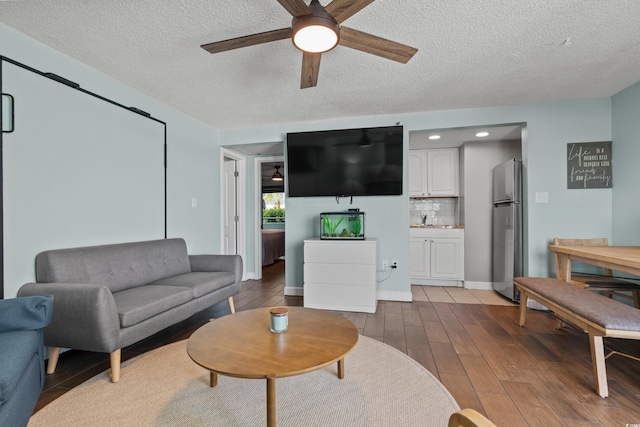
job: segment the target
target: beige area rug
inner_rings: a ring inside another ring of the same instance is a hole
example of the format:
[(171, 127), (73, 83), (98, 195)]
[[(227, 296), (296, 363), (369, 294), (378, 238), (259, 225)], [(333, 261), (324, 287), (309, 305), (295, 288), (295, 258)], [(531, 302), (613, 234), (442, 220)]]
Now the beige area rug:
[[(266, 380), (242, 379), (218, 376), (218, 384), (214, 389), (208, 386), (209, 374), (187, 356), (185, 340), (152, 351), (123, 363), (121, 371), (121, 380), (115, 384), (110, 383), (106, 373), (102, 373), (73, 389), (38, 412), (31, 419), (29, 427), (84, 426), (266, 426)], [(434, 376), (411, 358), (390, 346), (360, 335), (357, 345), (345, 358), (345, 379), (339, 380), (335, 364), (307, 374), (276, 379), (276, 414), (278, 426), (446, 426), (448, 417), (459, 408), (452, 396)]]

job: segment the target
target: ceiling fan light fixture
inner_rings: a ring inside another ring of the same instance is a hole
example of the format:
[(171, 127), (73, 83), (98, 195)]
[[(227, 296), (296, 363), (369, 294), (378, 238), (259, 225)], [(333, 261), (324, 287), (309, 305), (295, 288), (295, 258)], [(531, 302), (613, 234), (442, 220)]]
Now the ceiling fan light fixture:
[(292, 39), (295, 46), (300, 50), (304, 52), (315, 53), (322, 53), (332, 49), (338, 44), (338, 35), (335, 29), (328, 26), (315, 24), (305, 25), (306, 26), (301, 25), (298, 29), (294, 29), (294, 33)]
[(311, 14), (292, 18), (292, 40), (295, 47), (304, 52), (315, 53), (322, 53), (331, 50), (338, 44), (340, 27), (338, 23), (332, 16), (327, 13), (317, 0), (313, 0), (309, 6), (311, 10)]
[(277, 182), (283, 181), (284, 177), (280, 172), (279, 170), (280, 166), (275, 166), (276, 171), (272, 176), (272, 180), (275, 181), (279, 181)]

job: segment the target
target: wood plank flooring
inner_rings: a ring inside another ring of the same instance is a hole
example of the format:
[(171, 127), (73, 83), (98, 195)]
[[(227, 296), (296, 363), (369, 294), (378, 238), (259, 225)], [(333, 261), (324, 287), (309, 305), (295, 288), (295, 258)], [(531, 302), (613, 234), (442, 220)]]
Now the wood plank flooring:
[[(607, 360), (610, 397), (603, 399), (596, 395), (587, 335), (568, 326), (557, 331), (552, 313), (530, 310), (525, 329), (517, 325), (517, 307), (509, 305), (475, 304), (437, 301), (443, 293), (427, 290), (440, 296), (432, 301), (425, 298), (408, 303), (381, 301), (375, 314), (345, 313), (363, 335), (380, 340), (406, 353), (435, 375), (449, 390), (461, 407), (473, 408), (486, 415), (498, 426), (624, 426), (640, 424), (640, 362), (616, 355)], [(108, 355), (70, 350), (61, 355), (56, 373), (47, 377), (36, 411), (84, 381), (110, 368)], [(284, 261), (263, 269), (263, 280), (245, 282), (235, 300), (236, 311), (268, 306), (302, 306), (302, 297), (284, 297)], [(195, 330), (209, 320), (211, 314), (206, 310), (122, 351), (125, 360), (166, 344), (187, 338)], [(640, 341), (605, 339), (608, 348), (640, 356)], [(414, 288), (414, 295), (424, 295), (424, 290)]]

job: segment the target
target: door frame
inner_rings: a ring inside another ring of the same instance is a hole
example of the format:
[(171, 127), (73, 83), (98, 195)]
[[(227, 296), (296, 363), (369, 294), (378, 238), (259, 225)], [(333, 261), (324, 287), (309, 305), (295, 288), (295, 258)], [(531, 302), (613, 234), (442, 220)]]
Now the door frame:
[[(246, 157), (221, 147), (220, 166), (220, 209), (221, 219), (224, 218), (226, 208), (224, 204), (225, 185), (224, 180), (224, 166), (225, 158), (229, 158), (236, 161), (238, 176), (236, 188), (236, 202), (238, 219), (236, 234), (237, 232), (236, 253), (241, 256), (243, 260), (246, 260), (246, 227), (247, 221), (246, 198)], [(220, 253), (224, 253), (224, 225), (222, 219), (220, 222)], [(247, 280), (246, 266), (246, 262), (243, 262), (243, 266), (242, 281)]]
[(279, 156), (274, 156), (256, 157), (254, 161), (254, 179), (255, 177), (254, 187), (255, 213), (255, 266), (255, 279), (258, 280), (262, 278), (262, 235), (261, 231), (262, 219), (262, 205), (256, 201), (262, 199), (262, 164), (269, 162), (282, 162), (284, 167), (284, 155)]

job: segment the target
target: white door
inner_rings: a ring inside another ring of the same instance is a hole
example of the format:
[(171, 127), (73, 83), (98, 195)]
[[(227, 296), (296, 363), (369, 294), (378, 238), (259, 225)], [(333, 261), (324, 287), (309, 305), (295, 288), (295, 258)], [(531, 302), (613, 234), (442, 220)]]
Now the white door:
[(223, 241), (224, 254), (237, 254), (237, 221), (238, 217), (237, 210), (237, 162), (232, 159), (225, 158), (224, 163), (223, 176), (224, 184), (223, 186), (224, 190), (223, 201), (224, 205), (223, 216)]

